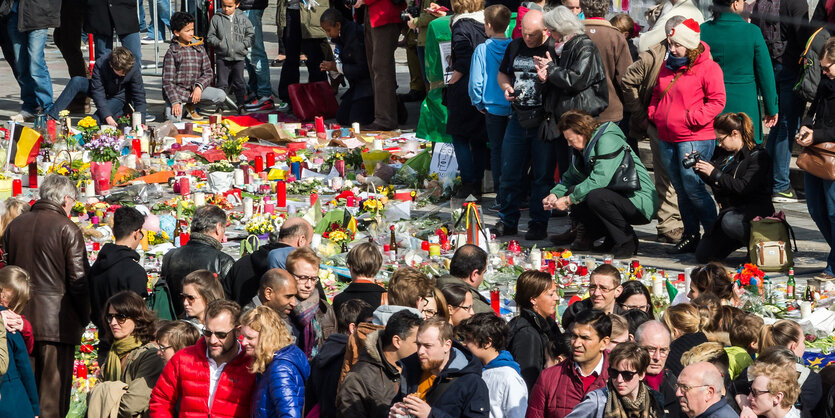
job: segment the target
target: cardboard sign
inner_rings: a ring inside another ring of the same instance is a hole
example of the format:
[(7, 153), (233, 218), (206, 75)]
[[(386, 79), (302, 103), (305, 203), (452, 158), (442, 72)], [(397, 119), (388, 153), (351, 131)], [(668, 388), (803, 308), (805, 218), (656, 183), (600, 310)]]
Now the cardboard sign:
[(449, 177), (454, 178), (458, 172), (457, 160), (455, 156), (454, 148), (451, 143), (445, 143), (437, 142), (434, 145), (430, 167), (430, 173), (437, 173), (440, 179)]

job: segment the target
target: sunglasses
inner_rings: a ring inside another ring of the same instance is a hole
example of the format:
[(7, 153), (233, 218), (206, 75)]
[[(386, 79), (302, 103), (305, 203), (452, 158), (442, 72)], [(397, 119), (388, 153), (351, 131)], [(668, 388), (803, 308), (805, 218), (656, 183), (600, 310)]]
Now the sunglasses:
[(107, 323), (109, 324), (115, 318), (117, 322), (119, 325), (123, 325), (129, 317), (125, 315), (116, 313), (118, 314), (106, 314), (105, 317)]
[(609, 375), (612, 380), (616, 380), (619, 375), (623, 377), (624, 381), (630, 381), (639, 373), (636, 371), (622, 371), (612, 368), (608, 368)]
[(219, 340), (225, 340), (229, 334), (233, 332), (232, 330), (224, 332), (215, 331), (211, 331), (207, 329), (202, 330), (202, 335), (207, 339), (212, 338), (210, 337), (214, 334)]
[(190, 302), (194, 302), (196, 300), (196, 296), (191, 295), (183, 293), (180, 294), (181, 298), (186, 299)]

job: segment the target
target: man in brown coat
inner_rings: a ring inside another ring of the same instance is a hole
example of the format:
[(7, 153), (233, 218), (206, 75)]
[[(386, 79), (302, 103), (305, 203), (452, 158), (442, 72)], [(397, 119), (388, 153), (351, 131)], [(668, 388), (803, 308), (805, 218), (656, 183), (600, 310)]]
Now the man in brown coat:
[(68, 413), (72, 378), (75, 346), (80, 343), (82, 333), (89, 320), (90, 311), (88, 287), (86, 276), (89, 266), (82, 232), (68, 217), (76, 199), (76, 188), (68, 177), (57, 175), (49, 175), (40, 187), (40, 199), (34, 204), (29, 212), (20, 216), (9, 224), (3, 238), (3, 245), (9, 265), (15, 265), (26, 270), (31, 276), (30, 300), (23, 312), (32, 324), (35, 342), (32, 361), (40, 396), (41, 417), (64, 417)]
[(580, 4), (585, 17), (584, 24), (586, 33), (597, 47), (601, 55), (606, 73), (609, 106), (596, 118), (602, 122), (620, 122), (623, 118), (623, 112), (621, 79), (627, 68), (632, 64), (632, 60), (626, 39), (620, 31), (612, 26), (604, 17), (608, 11), (610, 2), (606, 0), (581, 0)]
[[(624, 107), (631, 113), (630, 130), (630, 136), (637, 138), (644, 138), (649, 137), (656, 190), (659, 196), (659, 208), (656, 214), (658, 220), (657, 229), (657, 238), (659, 242), (676, 243), (680, 241), (683, 233), (683, 224), (681, 220), (676, 193), (664, 168), (660, 158), (657, 145), (659, 140), (656, 128), (647, 120), (647, 109), (651, 100), (652, 92), (658, 80), (658, 75), (667, 55), (668, 45), (666, 40), (652, 46), (646, 51), (640, 53), (638, 60), (628, 67), (622, 78), (623, 98)], [(666, 21), (666, 34), (670, 33), (674, 27), (686, 19), (682, 16), (673, 16)]]

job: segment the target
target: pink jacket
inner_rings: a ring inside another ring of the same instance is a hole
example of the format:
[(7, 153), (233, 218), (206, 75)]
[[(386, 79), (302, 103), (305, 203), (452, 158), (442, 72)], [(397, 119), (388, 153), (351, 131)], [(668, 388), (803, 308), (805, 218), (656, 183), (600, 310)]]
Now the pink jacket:
[[(718, 64), (710, 58), (709, 46), (705, 43), (701, 42), (705, 49), (690, 70), (684, 68), (674, 72), (662, 64), (658, 81), (654, 87), (648, 111), (648, 117), (658, 129), (659, 139), (668, 142), (677, 142), (703, 140), (715, 140), (713, 121), (725, 108), (726, 96), (722, 70)], [(662, 99), (662, 94), (677, 74), (683, 71), (687, 72), (680, 76)]]
[(368, 14), (372, 28), (376, 28), (388, 24), (402, 24), (400, 17), (400, 12), (406, 8), (406, 3), (404, 2), (396, 6), (391, 0), (364, 0), (364, 2), (368, 7)]

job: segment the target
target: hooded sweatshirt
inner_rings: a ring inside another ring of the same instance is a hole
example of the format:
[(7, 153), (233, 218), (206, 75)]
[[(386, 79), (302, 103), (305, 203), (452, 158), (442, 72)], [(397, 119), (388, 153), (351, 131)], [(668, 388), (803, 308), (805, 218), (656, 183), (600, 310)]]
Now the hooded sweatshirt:
[(473, 105), (480, 111), (484, 110), (491, 114), (499, 116), (509, 116), (511, 112), (511, 104), (504, 98), (504, 93), (498, 83), (497, 76), (500, 64), (511, 39), (488, 38), (484, 43), (477, 46), (473, 54), (470, 72), (469, 87), (469, 94)]
[(382, 305), (375, 309), (373, 313), (373, 318), (372, 323), (375, 325), (380, 325), (385, 326), (387, 322), (391, 316), (398, 312), (403, 310), (407, 310), (418, 315), (420, 317), (422, 317), (420, 311), (414, 308), (402, 306), (394, 305)]
[(527, 399), (528, 395), (527, 386), (520, 373), (520, 367), (508, 351), (502, 350), (497, 357), (485, 366), (482, 372), (482, 378), (489, 388), (490, 402), (490, 418), (502, 417), (513, 418), (524, 418), (527, 408)]
[(148, 280), (147, 273), (139, 263), (140, 257), (138, 253), (126, 246), (107, 243), (102, 247), (96, 260), (91, 267), (88, 277), (90, 293), (91, 320), (99, 329), (103, 329), (103, 311), (106, 301), (113, 295), (124, 290), (132, 290), (144, 298), (148, 296), (147, 290)]
[(246, 17), (240, 9), (236, 9), (232, 15), (226, 15), (222, 13), (216, 13), (212, 18), (206, 39), (206, 43), (214, 48), (218, 58), (227, 61), (241, 61), (245, 59), (254, 37), (254, 28), (248, 17)]
[(348, 335), (337, 333), (328, 336), (317, 356), (311, 362), (311, 374), (307, 383), (306, 400), (306, 413), (316, 405), (319, 405), (319, 415), (324, 417), (335, 416), (336, 412), (335, 402), (337, 393), (337, 388), (348, 341)]

